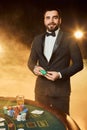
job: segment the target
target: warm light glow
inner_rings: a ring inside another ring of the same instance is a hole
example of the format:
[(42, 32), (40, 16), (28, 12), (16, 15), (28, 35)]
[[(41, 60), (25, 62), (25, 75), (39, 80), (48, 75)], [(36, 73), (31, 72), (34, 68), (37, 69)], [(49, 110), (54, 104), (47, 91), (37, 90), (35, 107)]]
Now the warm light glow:
[(74, 33), (75, 38), (80, 39), (83, 37), (83, 32), (79, 30)]
[(2, 52), (2, 47), (0, 45), (0, 52)]

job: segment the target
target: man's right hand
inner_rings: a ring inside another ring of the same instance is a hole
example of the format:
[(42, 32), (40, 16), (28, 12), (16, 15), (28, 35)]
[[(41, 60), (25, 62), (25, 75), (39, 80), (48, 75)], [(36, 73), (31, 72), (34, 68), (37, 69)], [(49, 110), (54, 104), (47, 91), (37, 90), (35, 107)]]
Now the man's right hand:
[(36, 73), (34, 74), (38, 76), (41, 75), (43, 74), (39, 71), (41, 70), (43, 70), (45, 69), (40, 66), (35, 66), (33, 72)]

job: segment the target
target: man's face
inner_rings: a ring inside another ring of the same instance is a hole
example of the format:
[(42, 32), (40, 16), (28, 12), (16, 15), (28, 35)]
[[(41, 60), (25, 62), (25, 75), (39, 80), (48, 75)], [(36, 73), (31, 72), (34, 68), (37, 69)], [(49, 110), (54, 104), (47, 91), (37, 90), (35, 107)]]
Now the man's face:
[(59, 18), (59, 15), (57, 11), (55, 10), (51, 10), (53, 11), (47, 11), (44, 16), (44, 24), (47, 30), (51, 32), (54, 31), (59, 28), (59, 27), (61, 23), (61, 18)]

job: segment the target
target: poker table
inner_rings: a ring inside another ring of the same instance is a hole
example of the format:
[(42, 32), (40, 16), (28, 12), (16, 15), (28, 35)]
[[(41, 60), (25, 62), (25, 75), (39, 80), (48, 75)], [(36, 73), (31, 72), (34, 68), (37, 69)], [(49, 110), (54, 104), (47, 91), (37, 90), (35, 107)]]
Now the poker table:
[[(28, 109), (28, 116), (26, 120), (24, 121), (18, 121), (14, 118), (8, 115), (4, 114), (3, 109), (4, 106), (13, 106), (17, 105), (16, 100), (16, 98), (8, 97), (0, 97), (0, 130), (80, 130), (79, 126), (77, 124), (70, 116), (59, 111), (59, 113), (57, 110), (57, 112), (51, 109), (50, 108), (38, 103), (37, 102), (26, 99), (24, 100), (24, 104)], [(36, 110), (43, 111), (43, 113), (41, 114), (33, 114), (32, 111), (33, 111)]]

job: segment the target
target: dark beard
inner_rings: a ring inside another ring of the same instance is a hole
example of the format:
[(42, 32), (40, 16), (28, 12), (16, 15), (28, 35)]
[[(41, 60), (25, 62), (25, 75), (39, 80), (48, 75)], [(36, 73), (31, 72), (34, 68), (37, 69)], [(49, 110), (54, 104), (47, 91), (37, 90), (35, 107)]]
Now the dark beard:
[(46, 29), (50, 32), (56, 31), (59, 27), (57, 26), (54, 28), (50, 28), (46, 27)]

